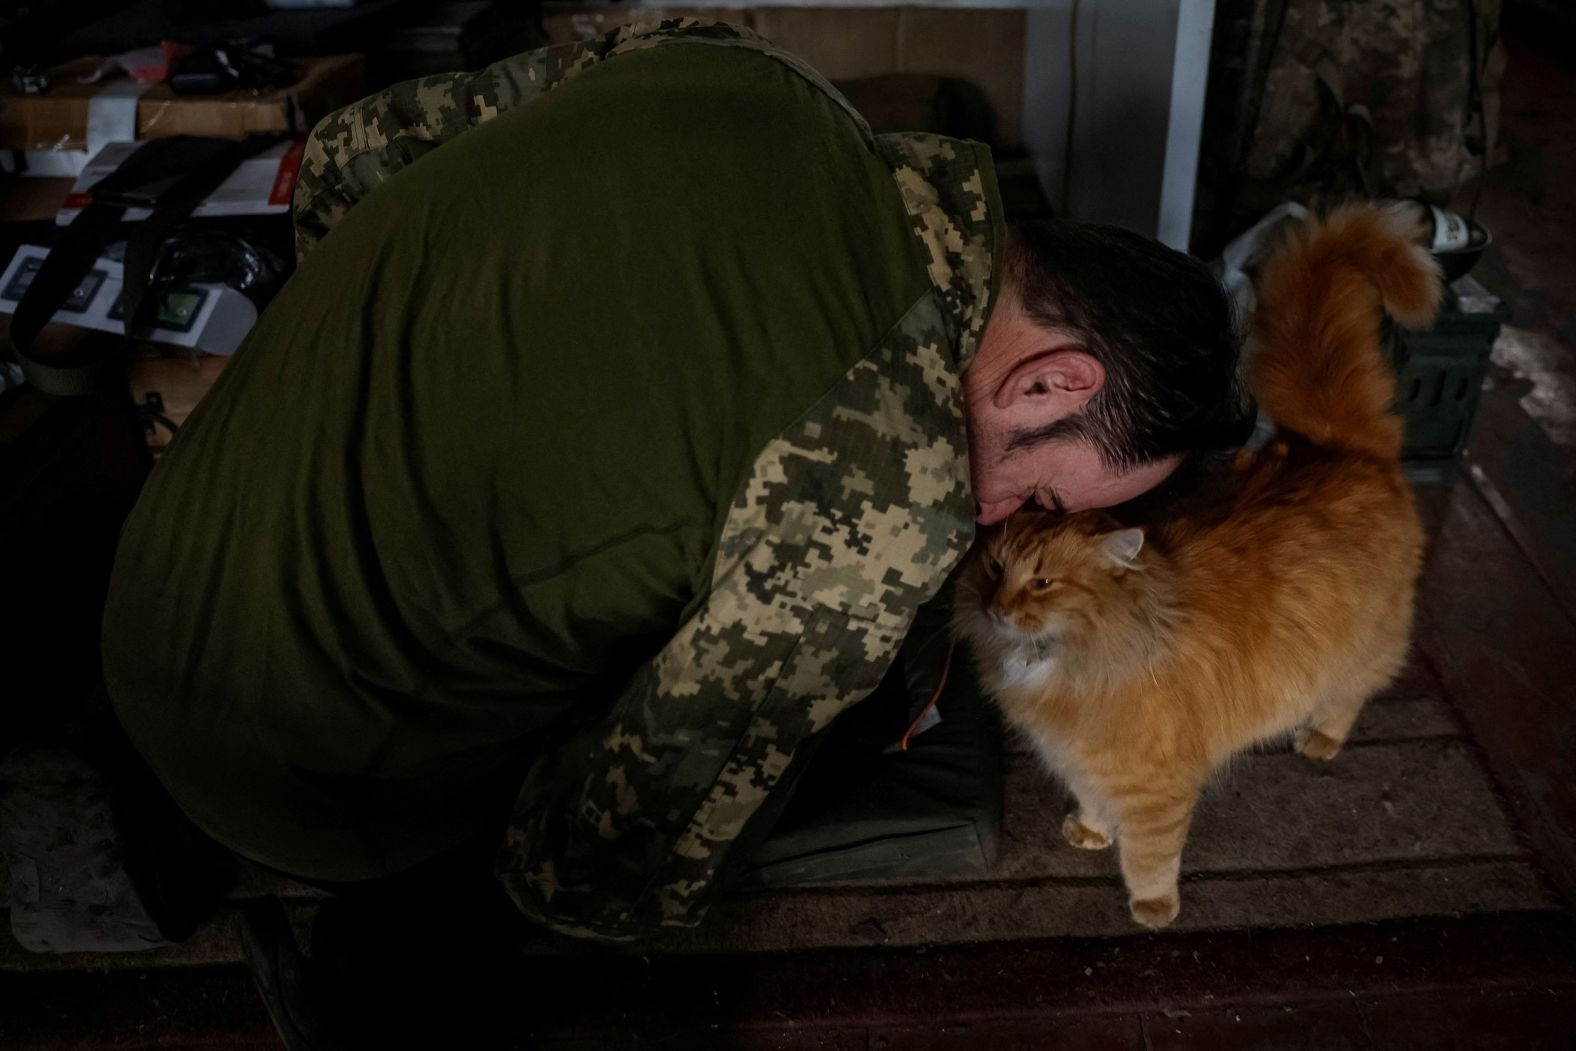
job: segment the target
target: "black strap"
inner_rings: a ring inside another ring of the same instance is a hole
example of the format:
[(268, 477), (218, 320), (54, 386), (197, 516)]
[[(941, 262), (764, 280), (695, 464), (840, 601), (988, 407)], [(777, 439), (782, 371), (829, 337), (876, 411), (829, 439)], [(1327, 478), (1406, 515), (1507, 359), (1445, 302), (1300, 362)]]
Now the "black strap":
[(73, 221), (44, 260), (18, 305), (11, 321), (11, 340), (27, 380), (44, 392), (61, 395), (82, 395), (92, 391), (119, 348), (102, 353), (91, 360), (65, 365), (43, 363), (28, 353), (37, 335), (72, 294), (119, 232), (127, 208), (152, 208), (153, 215), (131, 229), (123, 264), (123, 301), (126, 344), (142, 322), (153, 263), (166, 233), (223, 182), (241, 161), (280, 141), (278, 136), (263, 135), (239, 141), (178, 135), (141, 144), (115, 171), (93, 186), (91, 203)]
[(126, 207), (93, 201), (78, 215), (43, 261), (17, 306), (10, 324), (10, 339), (26, 379), (39, 389), (51, 394), (78, 395), (89, 393), (96, 384), (96, 369), (46, 363), (33, 358), (27, 352), (37, 335), (91, 270), (124, 214)]

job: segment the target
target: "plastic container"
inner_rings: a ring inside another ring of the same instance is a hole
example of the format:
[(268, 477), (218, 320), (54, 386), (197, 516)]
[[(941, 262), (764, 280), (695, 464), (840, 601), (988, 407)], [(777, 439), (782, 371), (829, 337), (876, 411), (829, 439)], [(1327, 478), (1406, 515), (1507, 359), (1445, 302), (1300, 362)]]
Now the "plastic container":
[(1494, 343), (1506, 314), (1501, 303), (1469, 276), (1452, 283), (1435, 325), (1427, 331), (1393, 330), (1390, 344), (1398, 375), (1396, 411), (1405, 417), (1403, 457), (1410, 474), (1421, 481), (1440, 476), (1467, 444)]

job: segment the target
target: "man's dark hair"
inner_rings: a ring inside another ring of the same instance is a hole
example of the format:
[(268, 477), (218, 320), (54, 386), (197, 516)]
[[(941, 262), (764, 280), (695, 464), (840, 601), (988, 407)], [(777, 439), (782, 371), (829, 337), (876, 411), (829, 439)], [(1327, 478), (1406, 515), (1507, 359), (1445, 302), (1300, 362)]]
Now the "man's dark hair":
[(1019, 290), (1026, 314), (1038, 324), (1065, 332), (1105, 368), (1104, 387), (1078, 413), (1040, 428), (1023, 430), (1009, 440), (1011, 450), (1063, 437), (1093, 442), (1106, 466), (1124, 471), (1169, 456), (1214, 452), (1240, 445), (1252, 431), (1255, 412), (1238, 378), (1239, 343), (1231, 299), (1202, 262), (1139, 234), (1110, 226), (1050, 220), (1016, 225), (1010, 229), (1006, 268)]

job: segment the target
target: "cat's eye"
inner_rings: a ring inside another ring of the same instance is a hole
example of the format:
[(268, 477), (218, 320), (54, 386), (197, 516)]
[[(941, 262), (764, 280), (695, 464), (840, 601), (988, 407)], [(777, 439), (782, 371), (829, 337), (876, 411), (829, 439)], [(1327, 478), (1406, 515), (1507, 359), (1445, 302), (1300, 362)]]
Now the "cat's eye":
[(1032, 584), (1033, 588), (1040, 591), (1047, 590), (1054, 585), (1055, 581), (1048, 578), (1041, 578), (1033, 580)]
[(985, 560), (985, 566), (987, 574), (993, 579), (998, 578), (1001, 574), (1001, 563), (992, 557), (987, 556)]

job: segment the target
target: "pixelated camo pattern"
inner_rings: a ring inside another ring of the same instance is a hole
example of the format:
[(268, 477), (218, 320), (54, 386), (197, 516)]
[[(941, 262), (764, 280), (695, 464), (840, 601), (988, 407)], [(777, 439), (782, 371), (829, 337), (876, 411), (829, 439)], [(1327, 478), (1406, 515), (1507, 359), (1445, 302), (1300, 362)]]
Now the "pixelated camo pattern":
[(804, 742), (874, 688), (893, 659), (919, 606), (935, 593), (974, 535), (959, 384), (950, 334), (954, 327), (935, 289), (915, 305), (878, 351), (851, 369), (835, 389), (763, 450), (733, 504), (720, 544), (711, 593), (697, 614), (624, 691), (607, 722), (527, 779), (499, 861), (498, 876), (524, 912), (562, 931), (623, 939), (697, 922), (714, 891), (717, 872)]
[[(717, 888), (717, 876), (760, 810), (804, 743), (880, 683), (919, 607), (936, 592), (974, 536), (959, 378), (977, 346), (988, 312), (995, 238), (986, 180), (991, 178), (983, 147), (927, 135), (872, 138), (890, 165), (933, 285), (873, 352), (761, 452), (733, 502), (719, 545), (710, 594), (689, 622), (624, 688), (605, 719), (538, 763), (517, 797), (514, 816), (497, 860), (497, 876), (523, 912), (569, 934), (626, 940), (698, 922)], [(620, 51), (672, 42), (734, 43), (772, 54), (842, 101), (815, 71), (737, 27), (673, 19), (654, 26), (628, 26), (597, 42), (551, 48), (505, 61), (473, 76), (434, 78), (397, 87), (327, 118), (313, 135), (295, 202), (301, 251), (305, 252), (359, 199), (422, 152)]]
[(989, 315), (996, 216), (991, 215), (985, 179), (993, 177), (985, 147), (932, 134), (904, 133), (880, 135), (877, 142), (891, 167), (918, 239), (924, 251), (931, 280), (942, 296), (947, 316), (958, 320), (954, 338), (959, 350), (960, 369), (971, 362)]
[(1287, 2), (1276, 29), (1277, 43), (1260, 93), (1259, 120), (1245, 164), (1249, 178), (1272, 178), (1300, 165), (1327, 107), (1348, 113), (1370, 126), (1374, 149), (1367, 193), (1399, 196), (1426, 195), (1444, 204), (1474, 169), (1470, 140), (1492, 134), (1489, 129), (1466, 127), (1478, 118), (1471, 101), (1497, 24), (1499, 0), (1378, 0), (1356, 4), (1317, 0)]

